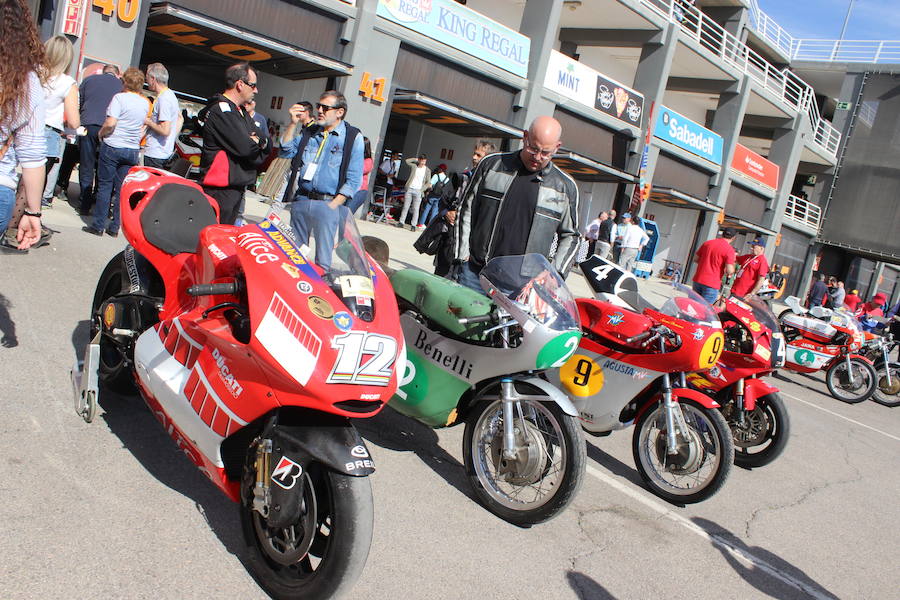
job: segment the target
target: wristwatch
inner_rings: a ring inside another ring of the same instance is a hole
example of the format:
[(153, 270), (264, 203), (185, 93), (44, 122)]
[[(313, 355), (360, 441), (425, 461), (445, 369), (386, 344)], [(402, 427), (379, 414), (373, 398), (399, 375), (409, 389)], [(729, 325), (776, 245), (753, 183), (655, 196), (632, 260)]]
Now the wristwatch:
[(26, 210), (23, 211), (25, 216), (36, 217), (41, 218), (42, 216), (42, 212), (38, 211), (36, 212), (30, 211), (26, 209)]

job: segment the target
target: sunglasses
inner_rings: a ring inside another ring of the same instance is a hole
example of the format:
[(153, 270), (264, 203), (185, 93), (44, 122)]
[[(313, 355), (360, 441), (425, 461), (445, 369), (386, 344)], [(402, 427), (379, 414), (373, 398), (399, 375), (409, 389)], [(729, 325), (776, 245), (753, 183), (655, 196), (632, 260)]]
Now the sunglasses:
[(240, 81), (246, 85), (254, 89), (258, 89), (258, 87), (257, 83), (252, 83), (242, 79)]
[(527, 142), (524, 147), (527, 152), (532, 155), (538, 157), (550, 157), (554, 155), (556, 149), (542, 149)]
[(315, 106), (324, 113), (326, 113), (331, 110), (339, 108), (340, 107), (318, 103)]

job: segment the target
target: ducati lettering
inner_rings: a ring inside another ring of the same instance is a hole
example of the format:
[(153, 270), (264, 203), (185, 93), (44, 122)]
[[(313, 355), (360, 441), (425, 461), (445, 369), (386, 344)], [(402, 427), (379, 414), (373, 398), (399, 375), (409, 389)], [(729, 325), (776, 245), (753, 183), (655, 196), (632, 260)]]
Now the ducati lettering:
[(278, 257), (274, 252), (275, 248), (262, 234), (251, 232), (242, 232), (237, 237), (237, 245), (248, 251), (255, 259), (258, 264), (263, 264), (278, 261)]
[(457, 355), (446, 353), (437, 347), (430, 344), (426, 343), (427, 335), (426, 331), (420, 329), (413, 347), (419, 350), (429, 359), (438, 365), (453, 372), (466, 379), (470, 379), (472, 374), (473, 364)]
[(243, 391), (243, 388), (231, 372), (226, 363), (225, 357), (219, 352), (218, 348), (212, 348), (212, 355), (219, 369), (219, 376), (225, 386), (235, 398), (239, 397)]
[(211, 254), (219, 260), (226, 260), (227, 256), (216, 244), (210, 243), (207, 248)]
[(283, 455), (278, 463), (272, 473), (271, 478), (274, 483), (285, 489), (290, 489), (295, 485), (298, 478), (303, 472), (302, 466)]

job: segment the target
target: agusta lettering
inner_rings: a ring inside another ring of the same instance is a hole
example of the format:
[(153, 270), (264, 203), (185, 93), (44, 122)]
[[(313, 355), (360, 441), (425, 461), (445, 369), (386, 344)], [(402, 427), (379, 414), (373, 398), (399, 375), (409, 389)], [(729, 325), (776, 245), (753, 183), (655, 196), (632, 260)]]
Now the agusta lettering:
[(514, 61), (519, 64), (525, 64), (523, 57), (523, 46), (504, 36), (490, 30), (451, 11), (444, 7), (440, 7), (440, 10), (437, 27), (459, 37), (478, 44), (488, 50)]
[(273, 253), (275, 249), (269, 241), (262, 234), (253, 232), (245, 232), (237, 235), (237, 245), (249, 252), (255, 259), (258, 264), (262, 264), (277, 261), (279, 256)]
[(706, 154), (712, 154), (714, 151), (714, 141), (713, 137), (692, 131), (685, 125), (681, 125), (675, 117), (672, 117), (669, 122), (669, 136), (699, 151)]
[(608, 359), (602, 366), (603, 369), (607, 369), (634, 377), (636, 373), (636, 371), (633, 367)]
[(428, 358), (437, 364), (458, 374), (468, 380), (471, 376), (473, 365), (466, 360), (457, 355), (448, 354), (436, 347), (426, 343), (427, 334), (424, 330), (420, 330), (414, 343), (414, 347), (419, 350)]
[(242, 387), (233, 375), (225, 362), (225, 357), (220, 353), (218, 349), (214, 347), (212, 350), (212, 355), (219, 369), (219, 374), (220, 378), (232, 395), (236, 398), (242, 393), (243, 389)]

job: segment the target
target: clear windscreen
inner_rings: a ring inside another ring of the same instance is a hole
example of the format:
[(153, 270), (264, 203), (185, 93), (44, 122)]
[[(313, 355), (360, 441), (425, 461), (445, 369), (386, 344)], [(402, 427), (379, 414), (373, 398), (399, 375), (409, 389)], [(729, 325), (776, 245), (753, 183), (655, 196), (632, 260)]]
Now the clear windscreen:
[(333, 228), (317, 233), (318, 214), (299, 215), (311, 224), (309, 240), (299, 240), (287, 221), (280, 216), (283, 204), (275, 202), (266, 217), (283, 234), (295, 242), (306, 260), (316, 265), (321, 270), (323, 279), (342, 300), (351, 312), (367, 322), (374, 317), (374, 287), (371, 270), (366, 256), (362, 239), (352, 214), (346, 206), (340, 206), (335, 209), (319, 206), (315, 209), (327, 208), (335, 213), (326, 215), (334, 220), (329, 222)]
[(779, 333), (781, 330), (776, 317), (766, 303), (760, 299), (752, 296), (750, 299), (745, 301), (751, 308), (754, 316), (763, 326), (768, 328), (774, 333)]
[(559, 331), (579, 328), (577, 308), (572, 294), (559, 274), (543, 255), (533, 254), (498, 257), (490, 260), (481, 272), (482, 285), (489, 296), (493, 287), (511, 303), (498, 302), (510, 311), (514, 318), (517, 310), (523, 312), (544, 326)]
[(640, 306), (636, 307), (640, 311), (646, 308), (651, 308), (663, 314), (697, 324), (716, 326), (719, 322), (718, 317), (709, 303), (688, 287), (677, 283), (666, 283), (655, 287), (651, 293), (645, 287), (641, 289), (642, 293), (638, 298)]

